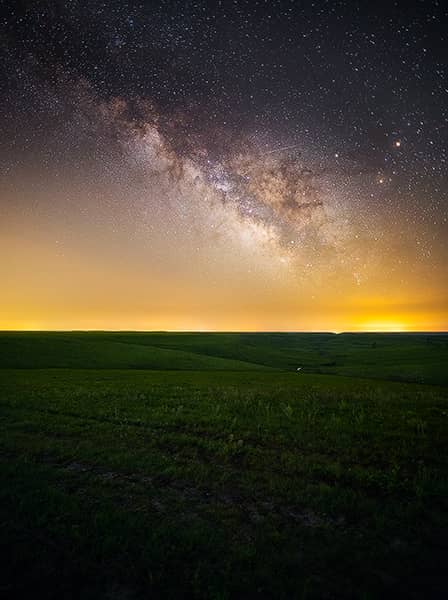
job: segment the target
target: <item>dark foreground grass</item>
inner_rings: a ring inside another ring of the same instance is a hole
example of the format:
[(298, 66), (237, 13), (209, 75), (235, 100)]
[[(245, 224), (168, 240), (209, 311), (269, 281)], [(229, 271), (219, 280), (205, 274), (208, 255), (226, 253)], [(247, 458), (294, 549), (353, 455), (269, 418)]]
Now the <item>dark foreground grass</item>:
[[(74, 369), (0, 369), (0, 457), (2, 484), (0, 495), (2, 562), (1, 593), (6, 597), (87, 598), (309, 598), (445, 598), (448, 587), (446, 570), (448, 521), (448, 389), (440, 386), (319, 374), (286, 372), (279, 369), (207, 370), (202, 370)], [(204, 348), (213, 341), (204, 336)], [(232, 356), (229, 364), (244, 357)]]

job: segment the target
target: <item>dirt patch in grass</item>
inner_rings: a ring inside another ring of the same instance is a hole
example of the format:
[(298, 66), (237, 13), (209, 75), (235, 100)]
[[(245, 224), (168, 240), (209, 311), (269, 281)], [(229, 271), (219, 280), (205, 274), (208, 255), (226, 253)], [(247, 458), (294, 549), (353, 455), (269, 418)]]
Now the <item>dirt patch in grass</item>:
[[(112, 470), (100, 465), (74, 461), (64, 462), (45, 456), (40, 461), (58, 470), (62, 473), (73, 473), (94, 478), (98, 482), (116, 487), (129, 509), (145, 512), (152, 510), (162, 514), (168, 514), (172, 509), (171, 504), (173, 500), (183, 507), (184, 516), (190, 516), (194, 513), (203, 515), (208, 509), (220, 506), (234, 510), (254, 524), (262, 523), (266, 518), (296, 523), (309, 528), (345, 527), (345, 520), (342, 516), (337, 518), (324, 514), (320, 514), (305, 507), (283, 505), (271, 498), (263, 497), (258, 498), (248, 497), (236, 489), (219, 492), (203, 486), (195, 486), (186, 481), (160, 476), (150, 476), (137, 473), (126, 473)], [(145, 488), (149, 492), (145, 503)], [(64, 488), (64, 482), (62, 478), (60, 483)]]

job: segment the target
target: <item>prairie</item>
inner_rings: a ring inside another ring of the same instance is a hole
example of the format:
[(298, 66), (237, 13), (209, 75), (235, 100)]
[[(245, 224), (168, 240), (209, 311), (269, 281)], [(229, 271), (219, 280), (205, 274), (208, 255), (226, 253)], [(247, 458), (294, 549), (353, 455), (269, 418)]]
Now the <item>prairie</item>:
[(319, 334), (9, 333), (0, 334), (0, 423), (2, 590), (6, 597), (43, 596), (47, 598), (233, 598), (237, 597), (326, 598), (442, 597), (447, 590), (448, 460), (448, 336), (425, 334)]

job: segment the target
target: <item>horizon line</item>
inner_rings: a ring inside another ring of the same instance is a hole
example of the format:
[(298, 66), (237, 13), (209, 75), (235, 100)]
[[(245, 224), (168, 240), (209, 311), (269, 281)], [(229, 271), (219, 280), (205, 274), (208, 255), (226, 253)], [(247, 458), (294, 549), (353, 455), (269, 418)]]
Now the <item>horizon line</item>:
[(371, 329), (361, 330), (330, 330), (326, 329), (306, 330), (278, 330), (274, 329), (270, 330), (243, 330), (195, 329), (99, 329), (94, 328), (90, 329), (0, 329), (0, 334), (5, 333), (205, 333), (223, 333), (243, 333), (262, 334), (266, 333), (301, 334), (332, 334), (336, 335), (343, 334), (369, 334), (373, 333), (390, 334), (448, 334), (448, 330), (399, 330), (381, 329), (375, 330)]

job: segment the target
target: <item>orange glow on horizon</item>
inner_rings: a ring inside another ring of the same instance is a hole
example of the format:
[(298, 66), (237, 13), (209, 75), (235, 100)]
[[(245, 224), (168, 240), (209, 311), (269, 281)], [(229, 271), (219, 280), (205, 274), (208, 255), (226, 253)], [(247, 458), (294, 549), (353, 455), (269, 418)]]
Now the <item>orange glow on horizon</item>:
[(116, 229), (81, 214), (67, 222), (64, 215), (49, 219), (48, 211), (27, 216), (18, 209), (21, 199), (15, 195), (7, 203), (0, 226), (0, 254), (7, 259), (0, 262), (0, 330), (54, 330), (223, 331), (324, 331), (328, 332), (363, 331), (448, 331), (448, 283), (444, 245), (435, 246), (430, 260), (416, 250), (411, 231), (406, 242), (397, 242), (393, 231), (384, 222), (382, 235), (373, 247), (370, 239), (360, 235), (346, 236), (334, 246), (321, 246), (317, 255), (299, 245), (292, 250), (267, 229), (248, 224), (231, 211), (227, 215), (221, 205), (216, 207), (216, 215), (211, 216), (207, 206), (197, 217), (197, 230), (184, 232), (180, 223), (174, 239), (165, 235), (165, 222), (155, 223), (152, 230), (118, 214)]

